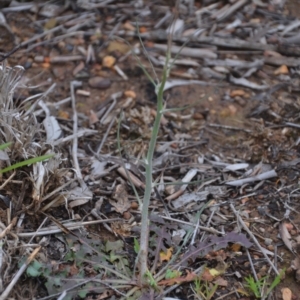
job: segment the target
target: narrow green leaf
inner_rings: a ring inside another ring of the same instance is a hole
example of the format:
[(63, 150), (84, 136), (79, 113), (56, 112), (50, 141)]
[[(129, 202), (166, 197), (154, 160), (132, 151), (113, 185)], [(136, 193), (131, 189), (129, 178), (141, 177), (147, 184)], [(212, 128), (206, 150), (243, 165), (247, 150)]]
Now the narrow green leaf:
[(256, 296), (254, 297), (260, 298), (260, 288), (262, 284), (262, 282), (258, 281), (257, 283), (255, 280), (252, 276), (249, 276), (245, 278), (246, 282), (247, 282), (246, 287), (252, 291), (252, 293)]
[(13, 142), (10, 142), (0, 145), (0, 150), (3, 150), (9, 147), (12, 143)]
[(271, 292), (280, 282), (282, 277), (285, 272), (285, 269), (283, 269), (275, 278), (271, 285), (270, 286), (266, 294), (268, 296)]
[(47, 154), (42, 156), (36, 157), (23, 161), (17, 163), (5, 168), (0, 170), (0, 174), (2, 174), (9, 171), (28, 165), (43, 161), (50, 158), (54, 156), (56, 154)]
[(140, 247), (138, 240), (135, 238), (134, 239), (134, 249), (135, 253), (139, 253)]

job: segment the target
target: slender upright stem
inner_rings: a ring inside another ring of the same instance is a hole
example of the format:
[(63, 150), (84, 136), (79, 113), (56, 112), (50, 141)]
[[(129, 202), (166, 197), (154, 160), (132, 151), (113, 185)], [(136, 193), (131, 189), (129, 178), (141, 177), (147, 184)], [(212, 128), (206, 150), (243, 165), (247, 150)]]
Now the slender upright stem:
[(161, 118), (163, 114), (163, 96), (164, 88), (166, 81), (168, 77), (169, 67), (168, 65), (169, 61), (169, 57), (168, 55), (166, 63), (164, 67), (162, 79), (161, 83), (157, 85), (157, 110), (150, 141), (145, 164), (146, 174), (146, 186), (141, 211), (142, 209), (142, 220), (141, 229), (140, 248), (139, 258), (140, 272), (140, 282), (146, 285), (147, 281), (145, 275), (148, 269), (147, 261), (148, 259), (148, 252), (149, 230), (149, 215), (148, 211), (151, 197), (153, 180), (152, 179), (152, 173), (153, 167), (152, 163), (158, 134), (160, 126)]

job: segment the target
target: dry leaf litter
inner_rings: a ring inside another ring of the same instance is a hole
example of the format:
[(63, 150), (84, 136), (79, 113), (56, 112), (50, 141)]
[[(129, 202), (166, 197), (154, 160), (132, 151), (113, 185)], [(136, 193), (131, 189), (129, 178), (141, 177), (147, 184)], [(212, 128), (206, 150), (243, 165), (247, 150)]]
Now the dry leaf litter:
[[(250, 299), (250, 292), (245, 287), (244, 278), (250, 275), (257, 279), (268, 276), (272, 279), (284, 269), (286, 274), (272, 294), (275, 299), (298, 299), (299, 295), (299, 162), (299, 30), (300, 20), (286, 10), (294, 5), (293, 1), (231, 1), (181, 1), (176, 10), (173, 1), (78, 1), (50, 3), (12, 1), (0, 9), (1, 29), (0, 51), (5, 59), (0, 70), (1, 108), (1, 143), (13, 142), (13, 147), (1, 153), (1, 167), (46, 153), (56, 153), (52, 159), (1, 175), (1, 253), (0, 300), (9, 296), (15, 299), (80, 299), (120, 299), (136, 284), (134, 238), (138, 239), (141, 213), (133, 190), (133, 185), (141, 197), (145, 187), (144, 161), (155, 115), (155, 91), (134, 57), (139, 57), (151, 76), (160, 78), (168, 47), (168, 36), (172, 34), (171, 54), (173, 58), (180, 52), (173, 65), (165, 89), (166, 111), (162, 120), (153, 164), (155, 185), (150, 208), (149, 268), (157, 281), (158, 290), (135, 291), (131, 299), (196, 298), (194, 281), (200, 278), (211, 286), (218, 285), (212, 299)], [(115, 270), (124, 274), (123, 282), (116, 274)], [(111, 284), (113, 279), (120, 279), (118, 284)], [(166, 272), (171, 272), (173, 277), (165, 277)], [(117, 143), (118, 126), (121, 134)], [(10, 51), (18, 46), (18, 52)]]

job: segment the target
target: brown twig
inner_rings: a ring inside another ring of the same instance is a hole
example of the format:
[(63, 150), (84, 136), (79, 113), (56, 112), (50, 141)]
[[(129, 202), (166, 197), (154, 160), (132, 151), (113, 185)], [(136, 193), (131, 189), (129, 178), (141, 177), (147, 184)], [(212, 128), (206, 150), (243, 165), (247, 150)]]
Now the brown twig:
[(37, 247), (27, 259), (26, 261), (21, 267), (16, 274), (12, 280), (1, 295), (0, 296), (0, 300), (6, 300), (13, 288), (16, 284), (21, 276), (25, 271), (30, 263), (34, 260), (35, 257), (41, 249), (42, 247), (40, 246), (38, 247)]

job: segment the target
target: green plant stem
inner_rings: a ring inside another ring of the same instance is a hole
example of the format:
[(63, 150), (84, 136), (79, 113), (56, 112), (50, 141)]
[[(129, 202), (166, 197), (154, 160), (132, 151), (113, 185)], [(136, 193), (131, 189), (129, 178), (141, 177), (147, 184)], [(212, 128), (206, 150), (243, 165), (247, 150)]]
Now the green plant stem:
[(142, 207), (141, 209), (142, 213), (141, 235), (140, 244), (139, 262), (140, 266), (140, 283), (147, 283), (146, 275), (148, 270), (147, 259), (148, 261), (148, 251), (149, 229), (149, 213), (148, 211), (151, 197), (152, 189), (152, 175), (153, 165), (152, 165), (155, 148), (160, 126), (161, 118), (163, 114), (163, 97), (164, 87), (168, 77), (168, 72), (169, 52), (167, 58), (167, 62), (164, 67), (163, 73), (162, 80), (158, 86), (157, 84), (157, 106), (156, 115), (154, 123), (148, 151), (146, 160), (145, 164), (146, 174), (146, 184)]

